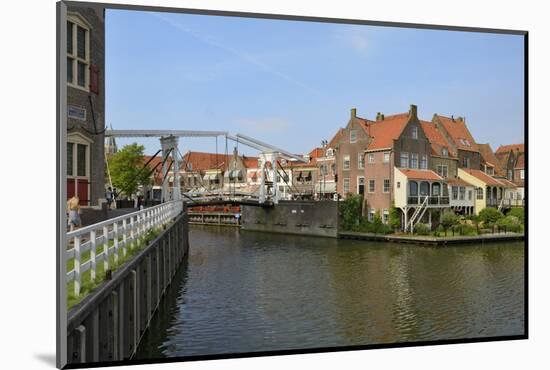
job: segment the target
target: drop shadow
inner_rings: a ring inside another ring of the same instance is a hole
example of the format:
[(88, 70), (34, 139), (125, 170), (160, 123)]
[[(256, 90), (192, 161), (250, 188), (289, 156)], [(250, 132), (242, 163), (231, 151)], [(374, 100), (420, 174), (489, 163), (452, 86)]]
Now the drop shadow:
[(53, 367), (56, 367), (56, 355), (51, 353), (43, 353), (39, 354), (34, 354), (34, 357), (44, 363)]

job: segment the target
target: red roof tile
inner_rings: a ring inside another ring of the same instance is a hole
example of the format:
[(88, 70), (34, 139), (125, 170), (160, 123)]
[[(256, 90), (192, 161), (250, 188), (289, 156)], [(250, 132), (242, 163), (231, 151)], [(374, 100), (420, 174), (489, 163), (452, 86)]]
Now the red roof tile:
[(372, 139), (368, 145), (367, 150), (375, 150), (389, 148), (393, 147), (393, 141), (399, 138), (404, 128), (409, 120), (409, 113), (404, 113), (387, 116), (382, 120), (369, 123), (366, 128), (368, 134)]
[(505, 187), (512, 188), (518, 187), (517, 186), (517, 185), (510, 181), (506, 179), (498, 179), (498, 181), (502, 183)]
[(484, 182), (485, 184), (493, 186), (504, 186), (504, 184), (484, 172), (480, 170), (478, 170), (462, 168), (462, 170), (463, 170), (471, 175)]
[(510, 151), (519, 152), (524, 152), (524, 144), (512, 144), (508, 145), (500, 145), (496, 152), (498, 154), (505, 153)]
[(399, 169), (406, 177), (410, 179), (427, 180), (444, 180), (443, 178), (433, 171), (431, 170), (423, 170), (403, 169)]
[(469, 183), (462, 179), (456, 178), (448, 178), (447, 181), (448, 184), (452, 186), (466, 186), (473, 187), (474, 185)]
[(340, 128), (329, 142), (328, 145), (329, 148), (334, 148), (340, 140), (343, 134), (344, 130), (343, 128)]
[(183, 160), (186, 166), (184, 167), (192, 171), (197, 171), (213, 169), (223, 169), (228, 162), (232, 159), (232, 155), (219, 154), (213, 153), (199, 152), (195, 152), (189, 151), (183, 156)]
[(447, 140), (444, 135), (440, 130), (434, 123), (420, 120), (420, 122), (423, 130), (427, 138), (431, 145), (432, 153), (434, 155), (442, 156), (442, 149), (447, 148), (448, 152), (448, 156), (452, 158), (456, 158), (456, 153), (452, 152), (451, 145)]
[(243, 155), (242, 157), (244, 166), (247, 168), (258, 168), (258, 157), (247, 157)]
[(472, 151), (476, 152), (479, 151), (474, 139), (467, 127), (465, 121), (460, 117), (456, 119), (451, 118), (439, 115), (436, 115), (435, 119), (436, 119), (442, 124), (449, 134), (454, 142), (456, 147), (461, 150)]
[(311, 152), (310, 150), (309, 156), (310, 158), (314, 158), (323, 157), (325, 154), (325, 150), (322, 148), (316, 147), (318, 148), (314, 148)]

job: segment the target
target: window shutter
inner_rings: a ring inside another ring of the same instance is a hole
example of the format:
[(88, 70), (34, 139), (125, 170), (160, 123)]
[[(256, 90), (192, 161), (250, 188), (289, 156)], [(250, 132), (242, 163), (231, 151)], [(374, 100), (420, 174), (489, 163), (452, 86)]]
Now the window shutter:
[(91, 65), (90, 68), (90, 91), (98, 95), (99, 93), (99, 68), (95, 65)]

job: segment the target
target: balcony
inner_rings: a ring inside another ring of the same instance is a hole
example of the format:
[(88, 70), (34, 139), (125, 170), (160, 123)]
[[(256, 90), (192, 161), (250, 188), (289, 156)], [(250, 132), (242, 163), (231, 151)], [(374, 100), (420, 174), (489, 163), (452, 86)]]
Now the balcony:
[(503, 208), (518, 207), (524, 207), (525, 203), (525, 199), (501, 199), (489, 198), (486, 203), (487, 207), (493, 207), (497, 208), (501, 206), (501, 204)]
[[(427, 206), (430, 207), (445, 207), (449, 205), (449, 197), (443, 196), (428, 196)], [(409, 196), (407, 199), (407, 205), (413, 206), (416, 205), (421, 205), (424, 201), (426, 197), (427, 196)]]

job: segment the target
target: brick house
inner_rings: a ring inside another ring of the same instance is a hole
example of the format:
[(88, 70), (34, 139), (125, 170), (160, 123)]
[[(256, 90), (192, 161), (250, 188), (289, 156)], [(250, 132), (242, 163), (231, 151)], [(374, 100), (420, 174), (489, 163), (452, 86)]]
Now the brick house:
[(517, 186), (517, 192), (516, 199), (524, 199), (525, 161), (525, 155), (524, 144), (513, 144), (509, 145), (501, 145), (495, 153), (495, 155), (499, 162), (507, 179), (512, 182)]
[(481, 156), (481, 164), (480, 169), (487, 174), (495, 177), (502, 178), (506, 178), (506, 173), (502, 168), (500, 162), (493, 151), (489, 143), (484, 144), (478, 144), (478, 148), (480, 152)]
[(365, 154), (369, 141), (369, 136), (367, 132), (368, 123), (374, 122), (363, 118), (358, 117), (356, 113), (356, 108), (352, 108), (349, 120), (345, 128), (340, 129), (336, 138), (333, 144), (333, 148), (336, 153), (335, 164), (336, 174), (336, 191), (342, 198), (349, 194), (357, 194), (364, 195), (365, 191), (365, 179), (364, 175), (365, 163)]
[(99, 6), (89, 5), (85, 7), (74, 6), (70, 5), (67, 9), (67, 51), (67, 146), (66, 150), (67, 160), (67, 198), (77, 194), (80, 199), (80, 203), (83, 208), (83, 221), (86, 225), (86, 218), (87, 209), (102, 209), (105, 202), (105, 156), (104, 152), (105, 104), (104, 72), (105, 68), (105, 37), (104, 33), (105, 23), (104, 9)]

